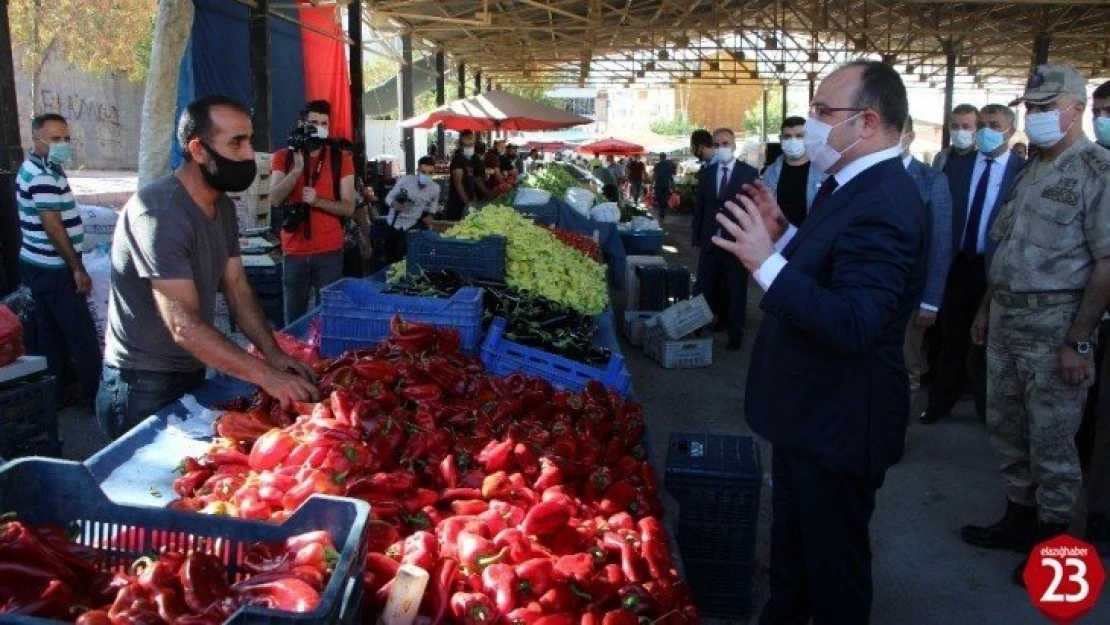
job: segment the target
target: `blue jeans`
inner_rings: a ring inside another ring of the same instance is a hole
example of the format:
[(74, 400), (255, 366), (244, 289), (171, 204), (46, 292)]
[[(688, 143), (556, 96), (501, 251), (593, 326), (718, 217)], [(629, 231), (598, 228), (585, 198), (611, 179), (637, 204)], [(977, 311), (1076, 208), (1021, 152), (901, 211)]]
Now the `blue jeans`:
[(313, 255), (297, 256), (285, 256), (283, 263), (283, 290), (285, 325), (289, 324), (304, 316), (308, 312), (310, 294), (316, 294), (318, 299), (319, 290), (342, 278), (343, 274), (343, 251)]
[(118, 438), (145, 419), (194, 390), (204, 382), (206, 375), (205, 369), (187, 373), (173, 373), (118, 369), (105, 364), (96, 401), (96, 415), (102, 432), (112, 440)]
[(87, 297), (77, 294), (72, 272), (68, 268), (48, 269), (22, 262), (20, 268), (21, 280), (31, 291), (35, 307), (38, 345), (42, 354), (46, 357), (50, 372), (61, 385), (67, 357), (72, 362), (80, 390), (80, 400), (90, 407), (96, 394), (102, 361), (101, 347), (98, 340)]

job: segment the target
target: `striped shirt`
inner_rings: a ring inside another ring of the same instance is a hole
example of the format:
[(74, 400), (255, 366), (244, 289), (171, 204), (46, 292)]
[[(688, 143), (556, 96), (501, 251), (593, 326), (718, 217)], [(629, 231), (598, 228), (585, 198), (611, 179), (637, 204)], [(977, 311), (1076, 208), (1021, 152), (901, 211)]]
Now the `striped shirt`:
[(82, 220), (65, 174), (59, 166), (49, 164), (41, 156), (31, 153), (19, 169), (17, 180), (17, 195), (22, 235), (20, 259), (33, 265), (46, 268), (66, 268), (66, 263), (49, 239), (39, 215), (40, 211), (59, 211), (71, 243), (76, 250), (80, 251), (83, 243), (84, 231)]

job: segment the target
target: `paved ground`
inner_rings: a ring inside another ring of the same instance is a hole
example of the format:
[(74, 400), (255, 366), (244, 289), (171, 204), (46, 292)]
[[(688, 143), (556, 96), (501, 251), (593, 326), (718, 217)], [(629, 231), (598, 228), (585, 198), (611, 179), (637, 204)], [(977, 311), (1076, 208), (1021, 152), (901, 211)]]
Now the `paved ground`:
[(67, 173), (76, 200), (81, 203), (99, 206), (107, 206), (120, 209), (137, 189), (137, 173), (124, 171), (109, 171), (80, 170)]
[[(906, 459), (888, 473), (886, 484), (879, 494), (876, 513), (872, 524), (875, 594), (872, 622), (881, 625), (1039, 624), (1048, 622), (1031, 606), (1026, 591), (1010, 584), (1009, 575), (1019, 558), (1015, 554), (980, 550), (964, 546), (957, 536), (959, 525), (970, 522), (991, 522), (999, 516), (1004, 504), (1001, 482), (989, 443), (968, 401), (959, 404), (951, 419), (932, 426), (911, 425)], [(652, 426), (655, 457), (663, 462), (667, 435), (670, 431), (698, 431), (749, 434), (741, 409), (751, 344), (761, 315), (758, 309), (759, 288), (752, 283), (748, 335), (744, 351), (733, 353), (723, 350), (723, 335), (716, 335), (715, 366), (700, 370), (666, 371), (627, 344), (624, 350)], [(105, 444), (92, 421), (67, 410), (61, 420), (66, 456), (81, 460)], [(755, 572), (754, 604), (758, 607), (766, 601), (770, 488), (763, 489)], [(697, 264), (689, 249), (689, 216), (677, 215), (668, 220), (668, 262), (694, 268)], [(1104, 598), (1084, 623), (1110, 623), (1110, 599)], [(740, 623), (745, 621), (720, 621), (707, 619), (707, 623)], [(919, 407), (924, 399), (920, 392), (914, 400)], [(771, 451), (764, 447), (765, 466)]]

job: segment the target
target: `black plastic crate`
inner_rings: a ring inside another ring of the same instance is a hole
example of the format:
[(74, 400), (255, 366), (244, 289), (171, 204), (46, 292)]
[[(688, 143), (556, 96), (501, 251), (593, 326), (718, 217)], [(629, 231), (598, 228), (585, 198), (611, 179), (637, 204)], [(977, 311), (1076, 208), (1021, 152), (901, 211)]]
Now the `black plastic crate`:
[(752, 611), (752, 576), (750, 567), (728, 560), (690, 561), (683, 552), (686, 580), (694, 596), (695, 602), (702, 616), (729, 619), (745, 619)]
[(267, 295), (276, 295), (280, 296), (283, 290), (283, 265), (279, 262), (272, 266), (262, 267), (245, 267), (248, 282), (256, 293), (261, 297)]
[(56, 398), (55, 380), (53, 376), (45, 375), (32, 380), (11, 382), (0, 389), (0, 456), (9, 459), (27, 455), (60, 455), (61, 445), (58, 436), (58, 427), (55, 402)]
[(690, 298), (690, 290), (691, 276), (689, 270), (683, 266), (669, 266), (666, 270), (666, 281), (667, 295), (671, 304), (686, 300)]
[(754, 524), (747, 522), (738, 523), (725, 521), (714, 523), (705, 523), (688, 520), (684, 518), (685, 509), (680, 504), (679, 513), (680, 520), (676, 530), (676, 536), (683, 559), (687, 561), (725, 560), (740, 563), (753, 561), (756, 535)]
[(649, 265), (644, 265), (636, 268), (639, 281), (639, 311), (661, 311), (667, 308), (667, 281), (666, 270), (665, 266)]
[(758, 515), (759, 497), (762, 474), (758, 448), (751, 437), (695, 433), (673, 432), (670, 437), (665, 468), (665, 483), (667, 491), (680, 503), (681, 517), (685, 520), (716, 523), (750, 523), (753, 528)]

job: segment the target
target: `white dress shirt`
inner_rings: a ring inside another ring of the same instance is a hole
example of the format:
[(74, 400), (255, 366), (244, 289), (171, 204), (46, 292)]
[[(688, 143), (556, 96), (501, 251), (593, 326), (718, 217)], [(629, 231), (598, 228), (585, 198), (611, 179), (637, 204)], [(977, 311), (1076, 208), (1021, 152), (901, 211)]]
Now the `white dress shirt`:
[[(415, 175), (407, 175), (400, 178), (397, 183), (386, 197), (385, 202), (389, 209), (386, 219), (391, 226), (402, 231), (410, 229), (426, 214), (437, 212), (440, 192), (438, 183), (432, 182), (421, 188)], [(409, 202), (403, 206), (399, 214), (395, 211), (394, 204), (403, 189), (408, 191)]]
[[(902, 150), (900, 144), (887, 149), (863, 156), (845, 165), (840, 171), (833, 175), (838, 184), (834, 194), (841, 189), (862, 172), (879, 163), (894, 158), (900, 158)], [(786, 231), (775, 244), (775, 252), (753, 273), (753, 277), (766, 292), (769, 288), (788, 262), (780, 253), (794, 237), (798, 229), (791, 224)]]
[(976, 254), (985, 254), (986, 246), (986, 238), (988, 234), (988, 225), (1001, 190), (1002, 182), (1011, 152), (1007, 149), (999, 157), (989, 157), (980, 152), (977, 154), (969, 191), (967, 206), (963, 207), (965, 211), (965, 221), (964, 228), (961, 232), (959, 240), (961, 247), (966, 235), (966, 230), (970, 216), (971, 206), (974, 200), (974, 196), (986, 167), (986, 158), (993, 158), (994, 163), (992, 164), (976, 241)]

